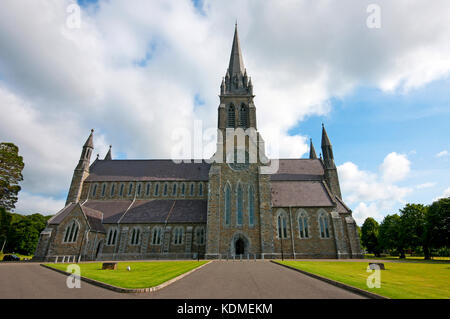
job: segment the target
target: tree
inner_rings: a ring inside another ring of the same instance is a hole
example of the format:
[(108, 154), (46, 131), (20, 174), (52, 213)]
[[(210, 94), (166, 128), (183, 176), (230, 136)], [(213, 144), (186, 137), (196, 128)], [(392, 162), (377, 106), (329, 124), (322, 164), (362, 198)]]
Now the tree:
[(16, 252), (27, 255), (30, 255), (34, 253), (37, 245), (40, 233), (45, 227), (47, 221), (49, 217), (38, 214), (34, 214), (27, 216), (22, 216), (17, 214), (15, 221), (11, 225), (8, 238), (8, 251), (12, 252)]
[(400, 255), (400, 258), (405, 258), (404, 248), (405, 248), (402, 231), (401, 230), (401, 219), (399, 215), (395, 214), (385, 216), (379, 228), (378, 237), (381, 248), (390, 250), (394, 249), (397, 250)]
[(370, 217), (368, 217), (364, 222), (361, 229), (361, 240), (363, 245), (367, 248), (368, 252), (373, 253), (374, 253), (376, 257), (380, 257), (380, 249), (378, 241), (378, 230), (379, 226), (378, 222), (374, 219)]
[(0, 143), (0, 207), (4, 207), (6, 209), (13, 209), (18, 198), (18, 194), (21, 189), (19, 182), (23, 180), (22, 171), (24, 167), (23, 158), (19, 154), (19, 148), (12, 143)]
[(432, 203), (428, 208), (426, 219), (426, 225), (427, 239), (429, 243), (430, 247), (437, 248), (448, 247), (450, 243), (450, 197), (440, 199)]
[(6, 242), (8, 235), (8, 234), (10, 227), (12, 216), (7, 212), (5, 208), (1, 207), (0, 208), (0, 252), (3, 252), (3, 247)]
[(400, 210), (400, 230), (401, 230), (400, 234), (402, 239), (405, 246), (413, 249), (418, 246), (422, 246), (424, 251), (425, 259), (429, 259), (429, 247), (428, 242), (426, 236), (426, 207), (421, 204), (407, 204), (404, 208)]

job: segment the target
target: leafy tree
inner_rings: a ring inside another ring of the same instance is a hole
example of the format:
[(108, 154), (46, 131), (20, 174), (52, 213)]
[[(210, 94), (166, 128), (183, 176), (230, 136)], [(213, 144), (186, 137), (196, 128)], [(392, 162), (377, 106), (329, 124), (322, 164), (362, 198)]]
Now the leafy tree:
[(404, 208), (400, 210), (400, 234), (402, 239), (405, 246), (413, 249), (418, 246), (422, 246), (424, 251), (425, 259), (429, 259), (429, 247), (427, 239), (426, 224), (426, 207), (421, 204), (407, 204)]
[(441, 248), (450, 246), (450, 197), (448, 198), (443, 198), (439, 200), (432, 203), (428, 208), (426, 219), (426, 224), (427, 238), (429, 242), (430, 247), (437, 248)]
[(19, 182), (23, 180), (22, 172), (24, 165), (22, 156), (19, 156), (19, 148), (12, 143), (0, 143), (0, 207), (4, 207), (6, 209), (13, 209), (18, 198), (18, 194), (21, 189)]
[(22, 218), (16, 218), (16, 221), (12, 223), (10, 228), (8, 242), (8, 251), (12, 252), (16, 252), (27, 255), (33, 254), (36, 248), (38, 241), (40, 233), (45, 227), (47, 221), (49, 217), (38, 214), (32, 214), (34, 215), (25, 216), (17, 215)]
[(404, 253), (405, 246), (403, 236), (401, 229), (401, 219), (398, 214), (386, 215), (379, 227), (378, 237), (380, 245), (383, 249), (393, 250), (397, 250), (400, 255), (400, 258), (405, 258), (405, 251)]
[(378, 222), (374, 219), (370, 217), (368, 217), (364, 222), (361, 229), (361, 239), (362, 243), (367, 249), (370, 253), (374, 253), (378, 258), (380, 255), (380, 249), (378, 241), (378, 232), (379, 226)]

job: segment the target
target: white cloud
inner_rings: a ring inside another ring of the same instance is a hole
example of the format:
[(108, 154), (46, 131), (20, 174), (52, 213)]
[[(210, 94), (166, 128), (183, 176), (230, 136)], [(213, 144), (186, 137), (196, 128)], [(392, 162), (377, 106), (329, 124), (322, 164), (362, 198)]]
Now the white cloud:
[[(354, 217), (358, 224), (362, 224), (366, 218), (370, 216), (380, 221), (389, 211), (395, 204), (404, 203), (404, 197), (413, 191), (408, 187), (403, 187), (393, 184), (406, 177), (404, 166), (408, 166), (409, 173), (409, 162), (403, 155), (399, 155), (395, 153), (390, 153), (385, 158), (381, 167), (380, 174), (373, 173), (368, 171), (360, 170), (357, 165), (351, 162), (346, 162), (338, 167), (340, 182), (344, 201), (352, 206), (356, 205), (354, 212)], [(392, 178), (393, 173), (390, 173), (393, 167), (398, 167), (404, 171), (400, 174), (395, 174), (395, 178)], [(386, 174), (390, 177), (386, 179)]]
[(419, 189), (430, 188), (436, 185), (436, 183), (430, 182), (425, 182), (427, 183), (423, 183), (416, 186), (416, 189)]
[(408, 160), (406, 155), (402, 154), (397, 154), (396, 152), (392, 152), (386, 156), (383, 162), (380, 167), (383, 179), (388, 182), (394, 182), (399, 181), (405, 178), (410, 171), (410, 161)]
[[(173, 127), (190, 127), (195, 119), (202, 120), (205, 128), (216, 126), (219, 84), (228, 64), (234, 22), (237, 17), (245, 65), (254, 85), (259, 130), (267, 144), (279, 143), (280, 157), (299, 157), (308, 150), (306, 137), (300, 135), (290, 136), (287, 131), (308, 116), (327, 114), (330, 110), (329, 97), (343, 96), (357, 86), (373, 86), (388, 90), (410, 90), (447, 75), (450, 69), (450, 45), (447, 39), (450, 32), (450, 3), (444, 0), (431, 3), (409, 0), (406, 12), (404, 1), (379, 1), (382, 11), (382, 28), (374, 30), (366, 27), (366, 7), (371, 2), (338, 1), (298, 1), (260, 2), (236, 0), (226, 1), (204, 1), (203, 8), (205, 15), (199, 15), (189, 0), (170, 2), (165, 0), (145, 1), (101, 1), (95, 11), (82, 11), (81, 29), (68, 29), (66, 7), (74, 1), (29, 1), (26, 5), (14, 0), (2, 1), (0, 16), (0, 136), (17, 143), (25, 160), (24, 192), (50, 197), (64, 197), (83, 144), (91, 128), (95, 128), (95, 145), (102, 158), (110, 143), (115, 152), (125, 153), (130, 158), (170, 157), (172, 143), (161, 143), (163, 136), (168, 140)], [(410, 168), (405, 155), (393, 153), (382, 166), (386, 180), (377, 183), (392, 183), (403, 178)], [(205, 104), (197, 107), (193, 99), (198, 94)], [(371, 184), (367, 183), (368, 190), (361, 189), (361, 194), (370, 197)], [(391, 185), (395, 194), (402, 192), (398, 189)]]
[(450, 153), (446, 150), (444, 150), (436, 154), (436, 157), (442, 157), (450, 155)]
[(450, 197), (450, 187), (447, 187), (449, 188), (445, 189), (443, 193), (441, 193), (443, 194), (433, 199), (433, 201), (436, 201), (442, 198), (446, 198)]
[(47, 196), (32, 195), (26, 192), (20, 192), (19, 197), (19, 201), (17, 202), (15, 211), (20, 212), (24, 214), (39, 213), (45, 215), (51, 215), (55, 214), (64, 207), (65, 200), (60, 200)]

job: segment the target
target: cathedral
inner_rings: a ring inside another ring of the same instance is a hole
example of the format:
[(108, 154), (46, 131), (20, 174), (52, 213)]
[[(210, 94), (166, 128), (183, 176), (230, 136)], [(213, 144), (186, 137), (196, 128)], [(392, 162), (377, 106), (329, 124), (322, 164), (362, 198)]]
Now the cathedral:
[(45, 229), (41, 232), (34, 259), (49, 261), (125, 260), (142, 259), (183, 259), (204, 258), (209, 259), (258, 258), (361, 258), (362, 254), (356, 226), (351, 210), (343, 203), (331, 142), (323, 125), (321, 142), (322, 156), (318, 158), (311, 140), (309, 159), (270, 159), (265, 156), (264, 141), (258, 131), (252, 81), (245, 68), (236, 26), (233, 40), (229, 65), (220, 87), (220, 103), (218, 109), (217, 148), (212, 158), (205, 160), (176, 161), (172, 160), (113, 160), (110, 149), (104, 159), (97, 158), (89, 164), (94, 147), (92, 130), (82, 149), (80, 159), (74, 171), (65, 207), (49, 220)]

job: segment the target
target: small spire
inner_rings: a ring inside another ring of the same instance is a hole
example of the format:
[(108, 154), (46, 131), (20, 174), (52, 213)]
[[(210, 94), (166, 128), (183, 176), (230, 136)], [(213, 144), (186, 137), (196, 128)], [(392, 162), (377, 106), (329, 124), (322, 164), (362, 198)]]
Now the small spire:
[(109, 149), (104, 159), (105, 160), (112, 160), (112, 156), (111, 152), (112, 144), (111, 146), (110, 144)]
[(331, 146), (331, 143), (329, 139), (325, 128), (323, 122), (322, 124), (322, 139), (321, 144), (322, 148), (324, 146)]
[(93, 135), (94, 129), (91, 129), (91, 132), (89, 136), (84, 145), (84, 147), (87, 147), (94, 148), (93, 141)]
[(312, 139), (310, 139), (310, 153), (309, 158), (312, 159), (317, 159), (317, 157), (315, 149), (312, 142)]

